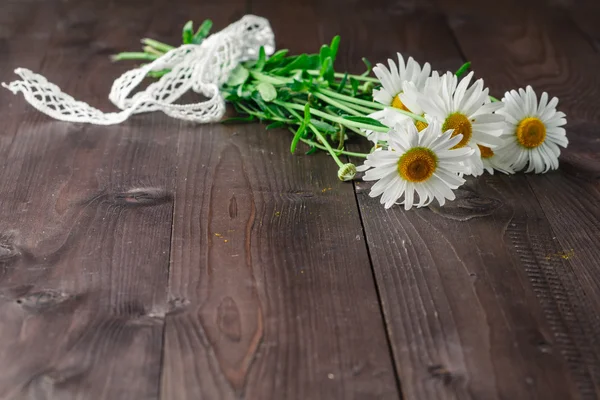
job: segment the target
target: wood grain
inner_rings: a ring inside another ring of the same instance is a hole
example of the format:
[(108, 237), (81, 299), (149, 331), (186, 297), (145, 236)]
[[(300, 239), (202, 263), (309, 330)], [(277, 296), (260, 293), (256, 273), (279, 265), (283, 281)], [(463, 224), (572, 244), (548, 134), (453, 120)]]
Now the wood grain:
[(600, 58), (566, 12), (545, 5), (546, 1), (536, 1), (522, 2), (513, 0), (489, 7), (473, 0), (439, 2), (440, 9), (447, 10), (449, 24), (457, 36), (462, 53), (473, 62), (473, 67), (489, 85), (493, 94), (500, 98), (506, 90), (530, 85), (535, 89), (543, 89), (560, 98), (560, 108), (569, 115), (570, 121), (581, 120), (592, 122), (600, 122), (597, 99), (600, 92), (600, 77), (594, 72), (600, 68)]
[[(20, 98), (0, 90), (0, 338), (0, 399), (398, 399), (594, 399), (600, 397), (600, 282), (597, 271), (600, 218), (598, 211), (600, 164), (597, 134), (600, 55), (594, 1), (534, 0), (491, 3), (472, 0), (435, 0), (219, 1), (110, 0), (0, 1), (0, 80), (10, 80), (17, 65), (40, 71), (67, 91), (103, 109), (112, 108), (106, 97), (112, 80), (133, 64), (110, 64), (108, 55), (137, 46), (144, 35), (177, 44), (184, 21), (212, 18), (217, 30), (249, 12), (271, 19), (279, 48), (311, 53), (337, 33), (343, 36), (337, 68), (362, 71), (361, 56), (380, 63), (400, 50), (441, 70), (454, 70), (468, 57), (495, 93), (530, 83), (561, 98), (561, 109), (569, 114), (570, 147), (561, 157), (561, 171), (542, 176), (488, 176), (469, 181), (450, 205), (406, 212), (398, 208), (387, 211), (367, 195), (370, 184), (338, 182), (335, 164), (325, 155), (289, 155), (289, 131), (266, 131), (262, 125), (199, 126), (171, 120), (162, 115), (138, 116), (120, 127), (97, 127), (56, 122), (34, 111)], [(367, 150), (368, 144), (356, 140), (353, 148)]]
[[(531, 77), (521, 71), (541, 71), (549, 66), (556, 68), (553, 74), (539, 74), (533, 82), (535, 88), (560, 97), (559, 108), (568, 113), (568, 135), (572, 144), (562, 155), (560, 171), (542, 176), (528, 176), (527, 180), (551, 226), (550, 230), (558, 245), (559, 252), (547, 255), (550, 259), (560, 257), (568, 259), (569, 268), (554, 269), (555, 282), (564, 288), (555, 294), (567, 335), (555, 335), (558, 347), (567, 361), (576, 381), (580, 395), (585, 398), (596, 398), (600, 392), (600, 314), (600, 285), (595, 266), (599, 256), (596, 244), (600, 235), (600, 220), (595, 206), (600, 198), (597, 187), (598, 166), (596, 133), (598, 129), (597, 95), (600, 91), (600, 84), (591, 71), (600, 61), (600, 55), (593, 51), (586, 39), (573, 25), (567, 14), (553, 6), (535, 5), (512, 2), (503, 4), (502, 13), (520, 16), (507, 24), (502, 20), (484, 25), (477, 22), (490, 13), (502, 12), (493, 8), (484, 10), (475, 6), (461, 7), (454, 5), (449, 12), (460, 45), (466, 56), (474, 61), (490, 86), (505, 90), (526, 85)], [(478, 45), (477, 41), (486, 41), (491, 51), (510, 65), (520, 65), (519, 69), (504, 69), (504, 74), (498, 73), (498, 67), (483, 59), (475, 49)], [(589, 102), (588, 111), (582, 112), (581, 101)], [(553, 315), (548, 317), (551, 324), (557, 316)]]
[[(571, 322), (574, 303), (561, 300), (566, 293), (564, 279), (556, 282), (555, 268), (570, 268), (569, 264), (560, 257), (547, 260), (548, 255), (557, 255), (562, 248), (548, 233), (549, 225), (525, 177), (486, 176), (475, 181), (459, 192), (459, 199), (443, 208), (405, 212), (398, 209), (384, 211), (376, 200), (366, 196), (370, 185), (357, 182), (357, 192), (370, 251), (390, 334), (403, 394), (407, 398), (491, 398), (572, 398), (578, 391), (561, 351), (565, 342), (573, 349), (570, 329), (582, 327), (585, 321)], [(340, 27), (355, 27), (356, 14), (362, 20), (377, 19), (377, 31), (397, 31), (395, 36), (386, 35), (385, 46), (452, 70), (461, 65), (462, 59), (440, 9), (430, 4), (403, 2), (404, 8), (396, 3), (398, 14), (386, 17), (365, 7), (339, 21)], [(372, 44), (364, 44), (361, 51), (374, 61), (380, 61), (371, 56)], [(360, 36), (347, 28), (341, 34)], [(582, 349), (576, 349), (576, 354), (582, 357)]]
[[(284, 130), (266, 132), (263, 125), (210, 126), (198, 127), (182, 124), (179, 138), (178, 171), (171, 264), (170, 299), (176, 310), (167, 316), (162, 397), (166, 399), (239, 399), (393, 399), (399, 396), (352, 186), (337, 180), (335, 164), (326, 156), (289, 155), (290, 133)], [(319, 47), (315, 35), (296, 36), (297, 29), (314, 19), (314, 9), (308, 5), (287, 3), (273, 8), (271, 3), (252, 2), (252, 12), (270, 18), (281, 46), (287, 45), (295, 52), (312, 51)], [(291, 24), (291, 15), (298, 25)]]
[(329, 169), (331, 161), (325, 157), (289, 156), (289, 135), (284, 131), (264, 133), (262, 126), (214, 127), (181, 129), (179, 175), (173, 239), (170, 293), (172, 302), (180, 310), (167, 317), (163, 398), (299, 398), (397, 398), (396, 386), (361, 228), (350, 186), (342, 184)]
[(600, 52), (600, 28), (598, 25), (598, 15), (600, 15), (600, 5), (597, 1), (591, 0), (580, 0), (576, 1), (572, 0), (552, 0), (547, 2), (549, 7), (553, 8), (558, 12), (566, 13), (575, 23), (592, 46), (595, 48), (597, 52)]
[[(164, 118), (155, 115), (117, 128), (94, 127), (55, 122), (40, 114), (26, 110), (13, 116), (21, 122), (9, 126), (16, 131), (3, 133), (13, 138), (3, 150), (0, 208), (3, 229), (0, 235), (0, 338), (0, 399), (46, 398), (80, 398), (111, 399), (154, 398), (158, 397), (163, 320), (166, 304), (172, 205), (172, 177), (176, 145), (162, 129)], [(132, 45), (125, 38), (111, 35), (112, 23), (125, 25), (128, 20), (138, 25), (152, 15), (152, 8), (140, 12), (139, 3), (119, 4), (117, 10), (106, 11), (105, 5), (89, 1), (74, 1), (67, 3), (53, 2), (50, 15), (43, 4), (33, 23), (47, 17), (56, 28), (48, 42), (33, 46), (41, 53), (9, 52), (10, 63), (39, 70), (71, 93), (101, 105), (108, 103), (93, 89), (101, 87), (105, 98), (114, 69), (107, 57), (111, 46)], [(31, 12), (36, 4), (24, 1), (21, 6)], [(1, 94), (3, 104), (12, 94), (4, 90)], [(42, 66), (27, 65), (38, 56)], [(10, 97), (12, 104), (23, 103), (22, 98)], [(32, 41), (38, 33), (23, 36)], [(136, 37), (144, 32), (131, 30)]]

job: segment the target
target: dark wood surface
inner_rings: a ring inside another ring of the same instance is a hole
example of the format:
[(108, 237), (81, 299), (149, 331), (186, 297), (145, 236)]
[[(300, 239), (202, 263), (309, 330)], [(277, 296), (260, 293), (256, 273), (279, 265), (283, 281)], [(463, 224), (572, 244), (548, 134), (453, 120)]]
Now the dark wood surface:
[(212, 18), (218, 30), (249, 12), (270, 18), (279, 46), (295, 53), (313, 52), (337, 33), (343, 37), (338, 68), (359, 71), (361, 56), (380, 62), (400, 51), (443, 70), (458, 68), (467, 58), (495, 95), (529, 84), (561, 98), (560, 108), (568, 114), (570, 146), (561, 157), (561, 170), (542, 176), (488, 176), (470, 180), (448, 207), (406, 211), (398, 207), (386, 211), (369, 195), (367, 182), (339, 183), (326, 154), (289, 156), (290, 133), (257, 125), (191, 125), (158, 114), (138, 116), (114, 128), (56, 122), (40, 114), (5, 90), (0, 92), (0, 399), (596, 399), (600, 397), (600, 147), (600, 82), (599, 7), (596, 1), (348, 0), (274, 2), (267, 0), (196, 1), (132, 0), (97, 2), (90, 0), (0, 0), (0, 81), (12, 80), (12, 69), (21, 66), (41, 72), (68, 92), (106, 110), (111, 107), (106, 97), (112, 80), (129, 67), (110, 63), (108, 55), (135, 47), (145, 35), (177, 44), (181, 25), (189, 19)]

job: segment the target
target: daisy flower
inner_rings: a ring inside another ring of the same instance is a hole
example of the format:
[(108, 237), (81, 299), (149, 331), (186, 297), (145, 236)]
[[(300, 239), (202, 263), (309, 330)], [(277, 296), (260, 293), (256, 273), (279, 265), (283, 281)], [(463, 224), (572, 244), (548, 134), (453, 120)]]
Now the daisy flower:
[(559, 100), (555, 97), (550, 100), (546, 91), (540, 96), (539, 103), (536, 95), (531, 86), (527, 86), (526, 90), (522, 89), (507, 92), (503, 99), (505, 107), (497, 113), (504, 115), (506, 122), (506, 127), (501, 137), (508, 141), (500, 150), (504, 158), (517, 172), (526, 168), (526, 172), (544, 173), (551, 169), (558, 169), (559, 146), (566, 148), (568, 144), (565, 129), (561, 127), (566, 124), (565, 113), (555, 110)]
[(474, 150), (473, 155), (465, 162), (469, 168), (468, 174), (475, 175), (483, 173), (483, 162), (479, 155), (480, 151), (478, 146), (485, 146), (492, 149), (502, 144), (500, 138), (504, 124), (504, 116), (493, 113), (503, 107), (502, 102), (490, 103), (488, 94), (489, 89), (483, 87), (483, 80), (480, 79), (469, 85), (473, 76), (473, 71), (459, 82), (456, 76), (449, 71), (436, 83), (437, 92), (430, 91), (420, 97), (420, 104), (428, 119), (436, 119), (442, 122), (442, 131), (453, 130), (453, 135), (462, 135), (461, 141), (457, 144), (456, 148), (468, 147)]
[[(428, 124), (421, 121), (415, 120), (411, 117), (405, 114), (396, 111), (399, 107), (389, 107), (368, 115), (368, 117), (375, 119), (387, 126), (392, 127), (399, 123), (413, 122), (419, 131), (422, 131)], [(418, 89), (414, 82), (404, 81), (402, 86), (404, 90), (397, 95), (402, 105), (402, 110), (411, 112), (415, 114), (423, 116), (424, 113), (419, 104), (419, 99), (422, 94), (422, 91)], [(366, 131), (368, 139), (374, 142), (376, 146), (382, 141), (388, 141), (388, 134), (379, 132)], [(428, 84), (425, 82), (425, 88), (421, 90), (427, 93)]]
[(380, 202), (387, 208), (399, 201), (407, 211), (413, 206), (420, 207), (428, 205), (435, 199), (442, 205), (448, 200), (456, 199), (453, 190), (462, 185), (465, 181), (460, 174), (467, 172), (464, 162), (474, 151), (469, 148), (453, 149), (462, 139), (462, 135), (453, 135), (452, 131), (441, 134), (440, 122), (432, 121), (420, 134), (415, 125), (411, 123), (397, 124), (389, 133), (389, 147), (372, 153), (367, 158), (364, 164), (358, 170), (367, 171), (362, 179), (369, 181), (377, 181), (370, 190), (370, 197), (381, 196)]
[[(373, 71), (381, 83), (381, 88), (373, 90), (373, 100), (393, 109), (386, 109), (375, 112), (367, 116), (381, 122), (387, 126), (394, 126), (395, 124), (405, 120), (412, 120), (409, 116), (392, 111), (396, 109), (422, 114), (417, 108), (416, 98), (417, 92), (423, 88), (431, 72), (431, 67), (429, 63), (425, 63), (423, 67), (411, 57), (405, 62), (403, 56), (397, 52), (398, 62), (398, 66), (393, 60), (388, 59), (389, 68), (379, 62), (373, 69)], [(380, 141), (387, 141), (387, 134), (385, 133), (366, 131), (368, 138), (377, 146)], [(403, 99), (404, 91), (410, 91), (410, 95)]]
[(381, 83), (382, 87), (373, 91), (373, 96), (374, 100), (384, 105), (409, 111), (402, 102), (399, 96), (404, 90), (405, 82), (412, 82), (419, 90), (423, 88), (425, 83), (431, 72), (431, 67), (429, 63), (425, 63), (422, 68), (411, 56), (405, 64), (403, 56), (397, 52), (398, 62), (398, 66), (392, 59), (388, 59), (389, 69), (384, 65), (380, 63), (373, 68), (373, 71)]
[[(486, 146), (479, 145), (480, 156), (483, 164), (483, 169), (493, 176), (495, 170), (507, 174), (514, 174), (514, 171), (509, 162), (505, 161), (502, 155), (494, 151), (490, 148)], [(477, 175), (481, 175), (484, 171), (477, 171)]]

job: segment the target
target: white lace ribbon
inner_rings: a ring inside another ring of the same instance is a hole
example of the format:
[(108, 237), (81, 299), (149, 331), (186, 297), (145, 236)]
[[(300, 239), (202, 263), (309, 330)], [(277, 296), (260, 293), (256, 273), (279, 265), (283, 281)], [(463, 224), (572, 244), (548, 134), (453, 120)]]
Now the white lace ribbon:
[[(174, 118), (202, 123), (216, 122), (222, 118), (225, 110), (225, 103), (219, 89), (227, 80), (231, 72), (240, 62), (258, 57), (260, 47), (263, 46), (268, 56), (274, 52), (274, 35), (267, 19), (251, 15), (247, 15), (221, 31), (208, 37), (199, 45), (185, 45), (174, 49), (147, 65), (126, 72), (113, 83), (109, 98), (122, 111), (105, 113), (62, 92), (59, 87), (49, 82), (42, 76), (22, 68), (15, 70), (22, 80), (3, 85), (15, 94), (22, 92), (26, 100), (38, 110), (56, 119), (64, 121), (109, 125), (121, 123), (133, 114), (156, 111), (161, 111)], [(151, 71), (161, 71), (167, 69), (171, 70), (144, 90), (131, 95), (133, 91)], [(172, 104), (191, 89), (205, 96), (206, 100), (191, 104)]]

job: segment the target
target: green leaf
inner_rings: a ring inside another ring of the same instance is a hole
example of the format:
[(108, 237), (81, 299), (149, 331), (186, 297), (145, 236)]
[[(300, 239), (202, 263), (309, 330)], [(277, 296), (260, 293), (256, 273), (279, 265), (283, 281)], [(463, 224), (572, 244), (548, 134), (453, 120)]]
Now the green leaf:
[(301, 93), (310, 91), (312, 85), (308, 82), (304, 80), (294, 80), (292, 83), (287, 85), (293, 92)]
[(343, 77), (338, 86), (337, 91), (339, 93), (341, 93), (345, 87), (348, 80), (348, 73), (346, 72)]
[(240, 98), (245, 99), (249, 99), (253, 92), (253, 90), (244, 90), (244, 85), (239, 85), (237, 91), (237, 96)]
[(164, 70), (154, 71), (149, 71), (147, 74), (148, 77), (153, 78), (160, 78), (170, 72), (172, 70), (166, 69), (162, 69)]
[(212, 27), (213, 23), (210, 19), (207, 19), (201, 24), (197, 31), (192, 38), (191, 43), (196, 44), (200, 44), (208, 35)]
[(266, 126), (266, 130), (274, 129), (284, 127), (287, 125), (283, 122), (277, 121)]
[(233, 117), (224, 120), (220, 122), (224, 124), (245, 123), (252, 122), (256, 120), (255, 116), (249, 115), (251, 116), (243, 117)]
[(238, 113), (243, 113), (247, 114), (251, 116), (257, 117), (262, 120), (267, 119), (267, 115), (256, 109), (252, 104), (253, 103), (246, 103), (246, 106), (242, 103), (233, 103), (234, 107)]
[(336, 133), (340, 130), (339, 129), (332, 125), (326, 122), (318, 120), (313, 119), (312, 121), (311, 119), (311, 124), (315, 126), (319, 131), (330, 134), (332, 133)]
[(306, 126), (303, 122), (296, 132), (293, 139), (290, 148), (291, 155), (292, 153), (293, 155), (295, 151), (298, 143), (299, 142), (302, 135), (303, 135), (306, 130)]
[(273, 54), (271, 57), (269, 57), (265, 64), (265, 68), (263, 69), (271, 69), (275, 67), (284, 60), (289, 51), (290, 50), (284, 49), (282, 49)]
[(249, 76), (249, 71), (241, 65), (237, 65), (231, 72), (228, 81), (225, 83), (229, 86), (237, 86), (241, 85), (246, 82)]
[(272, 72), (278, 75), (285, 75), (289, 74), (292, 70), (299, 70), (316, 69), (320, 64), (319, 55), (315, 54), (308, 55), (306, 54), (301, 54), (300, 56), (290, 57), (291, 60), (289, 64), (285, 65), (285, 67), (278, 69), (276, 69)]
[(327, 57), (324, 62), (322, 66), (321, 65), (320, 75), (323, 79), (330, 83), (334, 80), (334, 75), (333, 62), (331, 57)]
[(466, 62), (456, 71), (455, 75), (459, 78), (468, 70), (469, 70), (471, 66), (471, 62)]
[(322, 45), (320, 50), (319, 57), (320, 64), (322, 67), (328, 57), (331, 57), (331, 50), (329, 46), (324, 44), (325, 45)]
[(368, 117), (354, 116), (345, 115), (343, 118), (350, 121), (359, 123), (366, 124), (378, 127), (382, 127), (387, 128), (387, 126), (376, 120)]
[[(283, 119), (287, 119), (288, 117), (285, 113), (284, 109), (282, 107), (278, 106), (273, 103), (268, 103), (267, 106), (272, 114), (278, 117)], [(279, 99), (279, 95), (278, 93), (278, 97)]]
[(256, 106), (261, 109), (265, 117), (261, 119), (274, 119), (271, 117), (275, 116), (283, 119), (287, 119), (287, 116), (282, 111), (280, 107), (273, 103), (269, 103), (264, 101), (260, 93), (257, 89), (251, 97), (251, 100), (255, 102)]
[(295, 95), (288, 87), (284, 86), (283, 86), (278, 89), (278, 91), (277, 98), (281, 101), (287, 102)]
[(356, 79), (351, 77), (350, 80), (351, 86), (352, 88), (353, 96), (355, 96), (357, 95), (360, 84), (360, 82)]
[(254, 67), (254, 69), (255, 69), (260, 72), (264, 67), (266, 63), (266, 54), (265, 50), (263, 46), (261, 46), (259, 50), (259, 56)]
[(292, 141), (290, 148), (291, 153), (294, 154), (296, 148), (298, 143), (299, 142), (301, 137), (304, 133), (310, 121), (310, 106), (308, 103), (305, 105), (304, 112), (304, 118), (299, 128), (296, 132)]
[(306, 155), (310, 155), (314, 153), (318, 150), (318, 148), (314, 146), (311, 146), (309, 150), (304, 154)]
[(269, 103), (264, 100), (258, 90), (255, 90), (250, 99), (250, 101), (254, 102), (254, 105), (261, 110), (263, 115), (259, 117), (263, 120), (272, 120), (273, 116), (278, 117), (283, 119), (287, 119), (287, 116), (282, 111), (280, 107), (273, 103)]
[(365, 65), (366, 65), (367, 69), (361, 76), (367, 76), (371, 73), (372, 69), (372, 65), (370, 61), (367, 58), (363, 57), (362, 60)]
[(182, 32), (182, 38), (183, 44), (190, 44), (192, 43), (193, 35), (193, 21), (188, 21), (184, 26)]
[(286, 75), (290, 72), (297, 69), (306, 69), (306, 65), (308, 64), (308, 56), (305, 54), (301, 54), (301, 55), (293, 57), (288, 58), (289, 63), (283, 67), (274, 70), (273, 73), (276, 73), (278, 75)]
[(277, 91), (273, 85), (267, 82), (262, 82), (258, 84), (257, 89), (260, 94), (262, 98), (265, 102), (270, 102), (276, 99), (277, 95)]
[(336, 35), (332, 40), (330, 46), (330, 58), (331, 56), (333, 63), (336, 60), (339, 48), (340, 41), (341, 39), (339, 35)]

